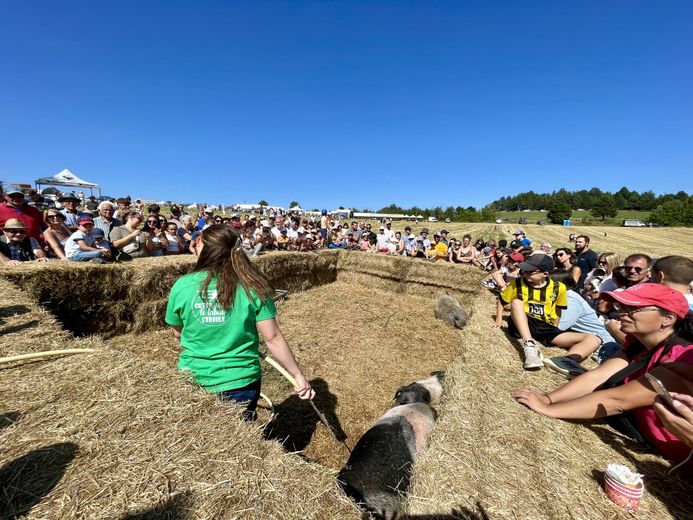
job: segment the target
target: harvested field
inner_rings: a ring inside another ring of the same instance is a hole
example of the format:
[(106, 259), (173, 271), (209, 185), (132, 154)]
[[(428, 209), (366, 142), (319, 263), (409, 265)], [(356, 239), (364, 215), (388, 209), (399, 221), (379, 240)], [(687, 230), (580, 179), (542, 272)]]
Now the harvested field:
[[(32, 265), (14, 269), (0, 268), (0, 288), (11, 296), (0, 308), (0, 355), (60, 348), (91, 347), (96, 353), (0, 366), (3, 406), (0, 412), (0, 479), (6, 491), (0, 497), (0, 511), (30, 519), (173, 518), (360, 518), (360, 512), (343, 496), (333, 480), (348, 454), (306, 404), (293, 397), (288, 383), (266, 364), (262, 390), (274, 401), (278, 416), (269, 424), (269, 412), (263, 411), (256, 426), (240, 422), (235, 408), (219, 402), (183, 378), (175, 368), (179, 347), (163, 324), (164, 299), (173, 280), (192, 266), (190, 259), (166, 258), (113, 266)], [(279, 322), (305, 372), (318, 389), (317, 407), (344, 432), (349, 447), (389, 407), (396, 388), (440, 368), (448, 370), (445, 394), (430, 448), (416, 465), (409, 505), (414, 518), (480, 518), (482, 508), (490, 518), (632, 518), (609, 501), (600, 489), (601, 470), (610, 462), (622, 462), (644, 473), (648, 492), (637, 515), (643, 518), (683, 518), (693, 507), (689, 484), (665, 475), (666, 460), (642, 453), (607, 426), (550, 420), (526, 410), (511, 399), (510, 391), (525, 384), (547, 390), (564, 382), (550, 371), (523, 372), (517, 342), (488, 327), (494, 308), (490, 294), (480, 289), (480, 271), (458, 266), (356, 253), (328, 252), (316, 255), (270, 254), (257, 260), (277, 288), (290, 289), (288, 298), (278, 304)], [(474, 311), (466, 329), (461, 332), (433, 319), (432, 300), (446, 290)], [(95, 331), (99, 336), (75, 337), (35, 302), (41, 301), (78, 335)], [(109, 295), (121, 298), (110, 307)]]

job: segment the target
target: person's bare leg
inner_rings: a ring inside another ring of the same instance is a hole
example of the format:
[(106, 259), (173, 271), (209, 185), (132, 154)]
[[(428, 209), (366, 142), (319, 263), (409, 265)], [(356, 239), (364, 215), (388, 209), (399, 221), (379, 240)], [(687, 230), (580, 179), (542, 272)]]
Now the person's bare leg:
[(515, 298), (511, 303), (511, 317), (520, 335), (522, 340), (533, 340), (529, 327), (527, 315), (524, 309), (524, 301)]
[(566, 356), (575, 359), (578, 363), (581, 362), (598, 349), (601, 344), (601, 340), (596, 336), (591, 334), (571, 332), (564, 332), (553, 339), (552, 344), (559, 347), (569, 349)]

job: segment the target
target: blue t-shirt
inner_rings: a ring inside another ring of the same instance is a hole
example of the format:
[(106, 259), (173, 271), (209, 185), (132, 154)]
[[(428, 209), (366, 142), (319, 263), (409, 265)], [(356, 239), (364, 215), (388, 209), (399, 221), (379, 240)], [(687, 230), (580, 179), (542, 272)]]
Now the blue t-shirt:
[(568, 307), (562, 311), (558, 327), (563, 331), (570, 330), (576, 332), (592, 334), (597, 336), (601, 339), (603, 344), (616, 341), (608, 332), (598, 317), (594, 309), (578, 294), (572, 290), (567, 291), (568, 299)]

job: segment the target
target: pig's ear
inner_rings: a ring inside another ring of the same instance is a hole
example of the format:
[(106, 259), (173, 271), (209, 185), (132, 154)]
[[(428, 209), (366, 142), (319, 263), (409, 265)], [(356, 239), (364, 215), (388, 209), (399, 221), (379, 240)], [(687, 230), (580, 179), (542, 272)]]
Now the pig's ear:
[(400, 396), (401, 392), (401, 388), (397, 390), (394, 397), (393, 396), (393, 400), (395, 400)]

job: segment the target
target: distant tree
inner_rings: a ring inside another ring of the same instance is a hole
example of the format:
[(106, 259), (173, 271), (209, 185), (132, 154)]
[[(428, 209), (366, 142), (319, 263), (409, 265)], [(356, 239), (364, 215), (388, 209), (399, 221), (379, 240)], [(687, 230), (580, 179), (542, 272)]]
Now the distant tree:
[(269, 206), (268, 202), (264, 200), (260, 200), (258, 203), (258, 205), (263, 206)]
[(402, 208), (393, 203), (381, 209), (380, 208), (379, 213), (388, 213), (392, 214), (397, 213), (403, 213), (404, 211)]
[(566, 202), (562, 202), (557, 200), (550, 203), (547, 212), (546, 216), (551, 223), (556, 224), (561, 224), (565, 220), (570, 219), (572, 212), (570, 205)]
[(613, 196), (609, 194), (602, 194), (593, 200), (590, 211), (593, 216), (601, 218), (602, 222), (606, 218), (614, 218), (618, 212)]
[(339, 206), (338, 210), (339, 209), (340, 210), (344, 210), (345, 208), (343, 206)]
[(498, 217), (498, 212), (496, 206), (492, 204), (484, 206), (480, 212), (479, 217), (482, 222), (490, 222), (495, 221)]
[(650, 221), (658, 223), (665, 226), (685, 226), (689, 227), (693, 226), (693, 197), (689, 197), (686, 201), (677, 199), (663, 204), (650, 213)]
[(289, 204), (289, 209), (298, 206), (300, 206), (299, 202), (295, 201), (291, 201)]
[(641, 194), (639, 198), (638, 205), (640, 210), (646, 211), (655, 209), (657, 206), (657, 199), (655, 194), (651, 191), (646, 191)]

